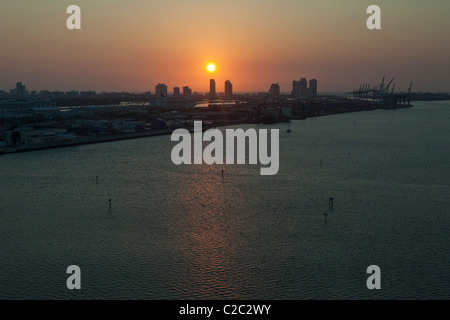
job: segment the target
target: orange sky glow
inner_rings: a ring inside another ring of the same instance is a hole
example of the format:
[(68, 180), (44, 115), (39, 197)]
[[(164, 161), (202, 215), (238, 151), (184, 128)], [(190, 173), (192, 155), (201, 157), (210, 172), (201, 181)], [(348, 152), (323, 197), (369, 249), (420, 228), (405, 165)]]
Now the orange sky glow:
[[(250, 0), (221, 2), (196, 0), (188, 1), (172, 0), (160, 1), (76, 0), (82, 11), (82, 30), (70, 30), (66, 28), (66, 9), (72, 2), (55, 0), (33, 1), (27, 0), (2, 3), (0, 37), (3, 46), (0, 52), (0, 90), (8, 90), (21, 80), (29, 89), (119, 91), (141, 92), (154, 90), (156, 83), (165, 82), (169, 88), (188, 86), (195, 92), (208, 92), (210, 77), (216, 78), (218, 93), (223, 91), (224, 81), (230, 79), (236, 92), (267, 91), (271, 83), (279, 83), (283, 92), (292, 90), (292, 81), (302, 77), (319, 79), (319, 91), (349, 91), (363, 83), (378, 84), (383, 76), (396, 78), (397, 88), (406, 90), (410, 81), (414, 82), (414, 90), (450, 91), (450, 43), (448, 39), (450, 27), (450, 1), (433, 0), (434, 5), (417, 0), (377, 1), (382, 10), (382, 30), (371, 31), (366, 28), (366, 9), (370, 2), (349, 0), (337, 1), (326, 0), (282, 1)], [(212, 60), (218, 68), (212, 74), (204, 67)]]

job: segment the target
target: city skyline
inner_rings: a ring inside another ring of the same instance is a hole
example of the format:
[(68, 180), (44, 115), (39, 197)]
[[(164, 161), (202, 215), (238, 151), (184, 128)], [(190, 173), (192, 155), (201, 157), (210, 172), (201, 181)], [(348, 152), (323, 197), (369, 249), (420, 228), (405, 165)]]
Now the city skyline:
[[(0, 90), (0, 98), (11, 98), (20, 99), (31, 98), (42, 95), (49, 99), (51, 95), (64, 96), (69, 97), (86, 96), (84, 97), (100, 94), (150, 94), (158, 98), (162, 98), (170, 96), (178, 97), (185, 96), (190, 96), (193, 94), (192, 89), (188, 86), (183, 86), (182, 94), (180, 87), (176, 86), (172, 88), (172, 92), (169, 92), (168, 87), (165, 83), (159, 83), (155, 86), (153, 91), (149, 90), (145, 92), (127, 92), (123, 91), (113, 92), (98, 92), (94, 90), (85, 91), (73, 90), (64, 91), (52, 90), (39, 90), (30, 89), (21, 82), (16, 82), (16, 87), (5, 90)], [(294, 97), (313, 97), (317, 96), (317, 79), (309, 79), (309, 89), (307, 85), (301, 90), (296, 88), (296, 84), (300, 81), (293, 80), (292, 90), (281, 91), (278, 83), (272, 83), (269, 90), (272, 96), (280, 96), (280, 94), (288, 95)], [(195, 94), (202, 95), (206, 94), (213, 98), (217, 98), (219, 94), (224, 96), (227, 99), (231, 99), (234, 93), (233, 88), (233, 84), (230, 79), (224, 81), (223, 90), (218, 91), (215, 79), (209, 79), (209, 92), (194, 92)], [(239, 94), (257, 94), (266, 93), (266, 91), (261, 91), (257, 92), (236, 92)], [(306, 80), (304, 77), (301, 81)]]
[[(171, 88), (185, 83), (198, 92), (209, 92), (208, 81), (212, 76), (220, 83), (232, 78), (238, 92), (254, 92), (267, 91), (272, 83), (279, 83), (282, 92), (288, 92), (291, 81), (299, 76), (320, 79), (322, 92), (342, 92), (354, 89), (361, 83), (370, 83), (386, 74), (396, 78), (398, 88), (406, 89), (412, 80), (416, 91), (448, 92), (450, 87), (448, 76), (450, 48), (447, 38), (450, 25), (446, 14), (450, 9), (449, 1), (434, 0), (432, 5), (418, 1), (376, 1), (382, 11), (382, 30), (367, 30), (366, 25), (366, 8), (373, 3), (347, 0), (337, 3), (329, 0), (313, 1), (232, 1), (222, 4), (205, 1), (192, 1), (187, 4), (181, 1), (154, 1), (147, 3), (136, 1), (76, 1), (82, 12), (82, 30), (68, 30), (65, 23), (68, 16), (65, 11), (70, 2), (46, 0), (44, 4), (30, 1), (10, 2), (2, 6), (2, 26), (0, 33), (2, 39), (0, 89), (6, 90), (19, 80), (35, 90), (80, 90), (145, 92), (161, 81)], [(204, 66), (213, 60), (217, 68), (210, 74)]]
[[(14, 84), (7, 88), (0, 89), (0, 92), (7, 94), (7, 95), (12, 94), (17, 95), (17, 97), (22, 98), (41, 92), (51, 92), (71, 94), (87, 92), (104, 93), (130, 93), (135, 94), (150, 93), (158, 96), (165, 95), (163, 96), (170, 95), (181, 96), (182, 93), (179, 85), (173, 87), (170, 93), (169, 88), (164, 82), (160, 82), (153, 87), (146, 91), (127, 91), (121, 90), (115, 91), (111, 91), (81, 90), (77, 90), (75, 87), (68, 90), (55, 90), (51, 88), (47, 88), (39, 90), (32, 88), (20, 81), (18, 81)], [(233, 84), (228, 78), (224, 83), (222, 90), (215, 90), (216, 95), (219, 93), (227, 95), (227, 90), (231, 96), (234, 92), (233, 88)], [(192, 94), (193, 92), (199, 94), (207, 94), (211, 93), (211, 81), (216, 79), (209, 79), (209, 91), (194, 91), (188, 86), (182, 86), (185, 90), (183, 94)], [(237, 93), (245, 94), (248, 93), (265, 93), (265, 90), (260, 90), (258, 91), (238, 91)], [(285, 88), (279, 93), (291, 95), (292, 90), (292, 86), (289, 88)], [(185, 91), (189, 89), (192, 92)], [(21, 90), (17, 88), (22, 88)]]

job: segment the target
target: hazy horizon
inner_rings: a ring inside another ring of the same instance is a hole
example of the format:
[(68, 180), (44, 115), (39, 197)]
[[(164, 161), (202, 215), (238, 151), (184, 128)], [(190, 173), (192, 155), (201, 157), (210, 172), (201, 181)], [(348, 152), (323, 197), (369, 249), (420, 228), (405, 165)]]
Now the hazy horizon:
[[(210, 78), (216, 79), (218, 92), (223, 92), (223, 81), (230, 79), (236, 92), (266, 92), (272, 83), (279, 83), (283, 93), (292, 90), (292, 81), (302, 77), (318, 79), (319, 92), (344, 92), (358, 88), (361, 83), (377, 85), (385, 74), (387, 80), (395, 78), (396, 90), (405, 91), (413, 81), (413, 91), (450, 92), (450, 60), (449, 23), (450, 2), (441, 0), (427, 2), (411, 0), (373, 2), (348, 0), (338, 2), (329, 0), (277, 1), (257, 0), (217, 2), (196, 0), (188, 2), (172, 0), (143, 2), (139, 1), (66, 1), (46, 0), (37, 2), (26, 0), (3, 4), (0, 34), (2, 40), (0, 90), (14, 89), (16, 81), (24, 83), (28, 90), (70, 90), (106, 92), (154, 92), (156, 83), (165, 83), (171, 93), (173, 87), (190, 86), (193, 92), (208, 92)], [(368, 30), (366, 8), (372, 4), (380, 5), (382, 13), (382, 30)], [(81, 6), (82, 30), (68, 30), (66, 8), (72, 4)], [(204, 67), (210, 61), (216, 62), (217, 70), (211, 74)]]

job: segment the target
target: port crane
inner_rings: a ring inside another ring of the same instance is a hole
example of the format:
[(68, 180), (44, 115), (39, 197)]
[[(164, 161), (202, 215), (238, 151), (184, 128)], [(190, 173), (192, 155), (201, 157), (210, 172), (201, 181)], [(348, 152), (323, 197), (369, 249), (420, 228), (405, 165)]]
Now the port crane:
[(394, 81), (394, 77), (382, 91), (383, 92), (389, 93), (387, 92), (389, 92), (389, 88), (393, 81)]
[(410, 106), (411, 95), (412, 81), (409, 87), (408, 92), (395, 92), (396, 85), (393, 77), (386, 85), (386, 78), (387, 77), (383, 76), (381, 83), (371, 90), (370, 85), (362, 84), (360, 85), (359, 89), (352, 92), (353, 98), (362, 101), (370, 101), (374, 103), (383, 105), (388, 106), (397, 106), (401, 105)]

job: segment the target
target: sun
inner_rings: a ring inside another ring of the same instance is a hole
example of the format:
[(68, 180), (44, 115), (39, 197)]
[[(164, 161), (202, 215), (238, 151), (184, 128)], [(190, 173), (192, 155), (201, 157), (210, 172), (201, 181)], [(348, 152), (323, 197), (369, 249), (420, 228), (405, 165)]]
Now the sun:
[(206, 69), (207, 67), (207, 70), (211, 73), (215, 71), (216, 69), (216, 65), (213, 63), (208, 63)]

